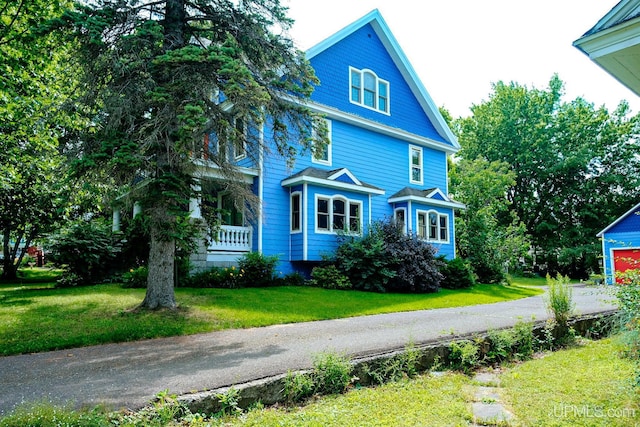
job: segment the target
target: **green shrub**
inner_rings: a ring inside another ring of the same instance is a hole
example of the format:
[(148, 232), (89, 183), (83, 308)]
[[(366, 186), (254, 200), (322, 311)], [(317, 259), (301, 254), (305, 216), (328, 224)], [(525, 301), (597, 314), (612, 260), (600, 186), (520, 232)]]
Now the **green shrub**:
[(83, 410), (79, 411), (72, 408), (58, 407), (44, 403), (41, 404), (21, 406), (12, 412), (0, 418), (0, 427), (49, 427), (66, 426), (91, 427), (112, 426), (107, 415), (96, 410), (90, 412)]
[(305, 373), (295, 373), (288, 371), (284, 381), (284, 388), (283, 392), (286, 400), (291, 403), (299, 402), (312, 395), (315, 388), (314, 380), (312, 375)]
[(419, 349), (415, 348), (413, 344), (409, 344), (402, 353), (400, 353), (391, 358), (380, 361), (375, 361), (368, 364), (364, 367), (365, 373), (370, 377), (372, 382), (379, 385), (394, 381), (400, 380), (404, 378), (412, 378), (416, 376), (418, 372), (418, 363), (422, 354)]
[(615, 286), (615, 291), (617, 298), (617, 304), (620, 312), (622, 336), (625, 346), (625, 356), (636, 362), (635, 375), (633, 381), (634, 386), (640, 388), (640, 270), (636, 264), (635, 268), (629, 270), (616, 276), (618, 282)]
[(147, 285), (148, 269), (146, 266), (142, 266), (130, 269), (129, 271), (123, 274), (122, 279), (123, 284), (121, 285), (125, 288), (146, 288)]
[(239, 287), (239, 282), (242, 272), (234, 266), (230, 267), (214, 267), (208, 270), (195, 273), (179, 282), (179, 287), (200, 288), (217, 288), (234, 289)]
[(351, 289), (352, 285), (349, 280), (349, 278), (340, 272), (335, 265), (329, 265), (324, 267), (320, 266), (314, 267), (311, 274), (313, 286), (320, 287), (326, 289), (337, 289), (344, 290)]
[(520, 320), (513, 326), (514, 342), (512, 348), (512, 352), (516, 359), (521, 360), (525, 360), (532, 357), (536, 349), (536, 338), (533, 331), (534, 326), (533, 322), (525, 322)]
[(352, 236), (344, 238), (336, 250), (335, 259), (336, 267), (348, 277), (354, 289), (358, 290), (384, 292), (390, 280), (394, 278), (397, 274), (393, 268), (393, 264), (386, 253), (384, 242), (381, 235), (371, 230), (368, 234), (361, 238)]
[(528, 359), (533, 355), (534, 349), (534, 344), (533, 323), (518, 321), (513, 328), (498, 330), (489, 330), (487, 336), (488, 346), (484, 357), (484, 361), (489, 364), (497, 364), (511, 360), (524, 360)]
[(575, 332), (569, 325), (569, 321), (575, 306), (572, 299), (572, 290), (569, 277), (558, 274), (554, 280), (548, 273), (546, 277), (548, 289), (545, 298), (545, 302), (547, 310), (552, 317), (544, 327), (550, 329), (553, 340), (552, 347), (557, 348), (572, 343), (575, 339)]
[(258, 252), (249, 252), (242, 257), (238, 262), (238, 268), (240, 272), (237, 284), (241, 287), (256, 287), (273, 286), (275, 281), (275, 271), (278, 260), (278, 256), (266, 256)]
[(366, 235), (362, 237), (348, 236), (342, 238), (335, 255), (335, 266), (348, 277), (354, 289), (370, 291), (419, 292), (438, 292), (442, 275), (439, 270), (441, 263), (435, 256), (436, 251), (433, 245), (419, 239), (414, 235), (405, 235), (400, 227), (391, 220), (374, 222)]
[(333, 352), (318, 354), (314, 359), (314, 369), (313, 374), (316, 393), (325, 394), (335, 394), (344, 392), (351, 383), (351, 374), (353, 367), (348, 358)]
[(562, 276), (559, 272), (554, 280), (548, 273), (546, 277), (548, 290), (545, 300), (548, 312), (552, 315), (559, 326), (567, 325), (570, 318), (573, 312), (574, 306), (572, 299), (572, 289), (569, 283), (570, 281), (569, 276)]
[(275, 278), (274, 284), (278, 286), (304, 286), (307, 284), (307, 280), (305, 278), (301, 273), (297, 272), (293, 272), (281, 277)]
[(116, 271), (114, 261), (119, 250), (118, 242), (111, 233), (111, 227), (103, 220), (97, 219), (90, 221), (80, 221), (73, 223), (67, 228), (52, 236), (49, 243), (49, 260), (65, 270), (66, 275), (72, 274), (77, 276), (77, 280), (65, 279), (58, 286), (74, 286), (80, 284), (94, 284), (104, 280)]
[(469, 340), (464, 340), (462, 341), (455, 341), (449, 344), (449, 364), (450, 368), (461, 371), (468, 374), (480, 365), (480, 348), (478, 344)]
[(441, 283), (441, 287), (447, 289), (462, 289), (474, 286), (476, 283), (472, 268), (468, 262), (459, 257), (447, 261), (443, 257), (439, 259), (444, 263), (440, 270), (443, 276), (443, 279)]

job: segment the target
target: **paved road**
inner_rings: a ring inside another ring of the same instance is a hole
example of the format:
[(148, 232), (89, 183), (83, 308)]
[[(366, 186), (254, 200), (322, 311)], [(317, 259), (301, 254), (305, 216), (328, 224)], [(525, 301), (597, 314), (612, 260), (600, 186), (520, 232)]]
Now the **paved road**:
[[(148, 340), (137, 342), (105, 345), (36, 354), (0, 357), (0, 416), (22, 402), (47, 401), (57, 404), (93, 405), (104, 404), (115, 409), (126, 407), (136, 409), (148, 403), (158, 391), (169, 389), (172, 393), (181, 394), (235, 384), (311, 367), (313, 355), (324, 351), (333, 350), (353, 356), (365, 356), (403, 348), (409, 341), (419, 345), (455, 335), (484, 332), (490, 329), (513, 326), (519, 319), (529, 320), (534, 316), (536, 320), (547, 319), (542, 296), (485, 305), (389, 314), (238, 330), (231, 330), (191, 336)], [(600, 290), (586, 287), (576, 287), (573, 294), (578, 314), (589, 314), (612, 309), (611, 297)]]

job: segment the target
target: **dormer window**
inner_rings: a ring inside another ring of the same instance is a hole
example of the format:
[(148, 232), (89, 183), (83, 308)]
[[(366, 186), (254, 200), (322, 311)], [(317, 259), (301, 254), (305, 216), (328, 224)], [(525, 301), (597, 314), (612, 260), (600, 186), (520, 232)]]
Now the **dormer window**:
[(350, 67), (350, 102), (387, 114), (389, 113), (389, 83), (381, 79), (371, 70), (360, 70)]

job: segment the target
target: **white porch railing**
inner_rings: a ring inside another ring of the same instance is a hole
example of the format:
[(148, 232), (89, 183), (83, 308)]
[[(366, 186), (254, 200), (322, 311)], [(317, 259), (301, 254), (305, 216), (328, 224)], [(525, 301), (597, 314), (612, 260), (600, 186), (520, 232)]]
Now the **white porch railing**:
[(222, 251), (245, 252), (251, 252), (251, 241), (252, 229), (249, 227), (232, 226), (222, 225), (217, 233), (217, 239), (213, 239), (209, 245), (208, 250), (209, 252)]

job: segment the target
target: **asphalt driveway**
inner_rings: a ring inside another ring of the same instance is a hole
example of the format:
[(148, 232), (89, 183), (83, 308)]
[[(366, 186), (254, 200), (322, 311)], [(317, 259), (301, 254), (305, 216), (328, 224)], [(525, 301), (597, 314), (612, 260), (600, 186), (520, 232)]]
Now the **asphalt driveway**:
[[(172, 393), (182, 394), (236, 384), (311, 367), (313, 355), (331, 350), (357, 357), (403, 349), (410, 341), (419, 346), (451, 336), (485, 332), (490, 329), (513, 326), (518, 320), (543, 320), (548, 317), (542, 296), (536, 296), (518, 300), (484, 305), (377, 315), (334, 320), (301, 323), (240, 330), (229, 330), (205, 334), (113, 344), (34, 354), (0, 357), (0, 416), (22, 403), (47, 401), (56, 404), (72, 404), (78, 406), (104, 404), (114, 409), (127, 408), (136, 409), (146, 404), (160, 391), (167, 389)], [(580, 286), (573, 288), (577, 314), (592, 314), (613, 309), (612, 298), (604, 289)]]

